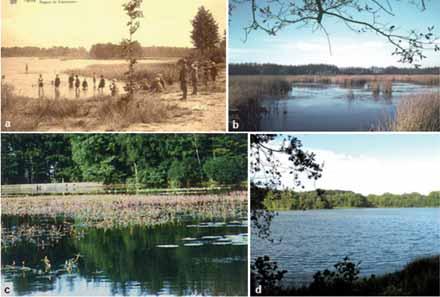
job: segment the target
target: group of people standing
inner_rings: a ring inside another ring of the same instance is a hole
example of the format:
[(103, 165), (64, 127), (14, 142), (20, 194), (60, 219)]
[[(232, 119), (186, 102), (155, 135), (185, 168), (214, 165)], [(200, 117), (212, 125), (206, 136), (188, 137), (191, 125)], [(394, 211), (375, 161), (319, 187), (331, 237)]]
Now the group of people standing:
[(217, 66), (215, 62), (210, 60), (202, 61), (195, 61), (190, 63), (185, 59), (179, 61), (181, 64), (181, 68), (179, 77), (182, 93), (182, 100), (187, 99), (188, 86), (188, 82), (190, 79), (193, 90), (192, 95), (198, 95), (198, 87), (200, 79), (206, 90), (208, 90), (210, 80), (215, 84), (217, 77), (218, 73)]
[[(75, 91), (75, 95), (78, 99), (81, 89), (85, 92), (89, 89), (89, 84), (86, 77), (81, 80), (78, 75), (74, 75), (73, 73), (68, 76), (68, 85), (70, 89)], [(98, 89), (98, 94), (103, 96), (106, 83), (103, 75), (100, 75), (99, 82), (94, 72), (92, 79), (93, 85), (93, 89)], [(51, 84), (54, 88), (55, 95), (55, 99), (58, 99), (60, 96), (60, 92), (61, 80), (58, 74), (56, 74), (55, 79), (51, 81)], [(39, 74), (38, 83), (37, 81), (38, 89), (38, 97), (41, 98), (45, 97), (44, 90), (44, 80), (42, 74)], [(113, 96), (117, 95), (118, 89), (116, 84), (116, 80), (113, 80), (109, 86), (112, 97)]]

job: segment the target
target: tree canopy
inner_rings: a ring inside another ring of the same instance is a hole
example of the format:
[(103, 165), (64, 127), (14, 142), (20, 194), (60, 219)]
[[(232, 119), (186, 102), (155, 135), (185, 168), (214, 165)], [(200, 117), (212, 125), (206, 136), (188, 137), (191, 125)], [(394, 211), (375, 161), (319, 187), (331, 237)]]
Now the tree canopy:
[(247, 180), (247, 136), (242, 134), (229, 135), (211, 134), (161, 134), (149, 135), (127, 134), (89, 134), (85, 135), (33, 134), (21, 135), (9, 134), (2, 136), (2, 184), (69, 182), (102, 182), (107, 184), (136, 182), (149, 187), (194, 186), (214, 182), (218, 184), (228, 184), (231, 180), (224, 180), (221, 176), (213, 175), (211, 171), (204, 169), (216, 159), (225, 160), (229, 164), (231, 159), (235, 161), (235, 167), (222, 166), (220, 170), (231, 170), (223, 174), (235, 176), (234, 185)]
[(431, 192), (427, 195), (423, 195), (418, 193), (409, 193), (400, 195), (389, 193), (385, 193), (381, 195), (376, 195), (372, 194), (367, 196), (350, 191), (332, 190), (320, 190), (320, 195), (316, 191), (298, 192), (287, 190), (280, 191), (267, 189), (264, 195), (264, 199), (263, 203), (266, 208), (273, 211), (292, 210), (320, 209), (345, 208), (402, 207), (440, 207), (440, 191)]
[(220, 38), (218, 30), (218, 25), (211, 12), (202, 5), (198, 10), (196, 15), (192, 21), (193, 28), (191, 32), (191, 39), (194, 46), (201, 51), (202, 55), (206, 50), (216, 48), (220, 41)]

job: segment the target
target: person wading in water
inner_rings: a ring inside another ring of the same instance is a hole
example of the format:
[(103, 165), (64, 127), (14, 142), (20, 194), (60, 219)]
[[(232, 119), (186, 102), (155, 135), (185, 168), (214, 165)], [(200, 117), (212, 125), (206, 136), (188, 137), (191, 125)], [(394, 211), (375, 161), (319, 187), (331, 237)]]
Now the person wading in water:
[(38, 85), (38, 96), (39, 98), (43, 98), (44, 96), (44, 81), (42, 75), (43, 74), (39, 74)]
[(105, 87), (105, 80), (102, 74), (100, 77), (99, 85), (98, 86), (98, 94), (103, 95), (103, 91)]
[(61, 81), (58, 74), (56, 74), (56, 77), (54, 83), (55, 99), (58, 99), (60, 96), (60, 92), (59, 88), (60, 88)]
[(81, 83), (79, 78), (77, 74), (75, 77), (75, 93), (76, 97), (79, 97), (80, 95), (80, 89)]

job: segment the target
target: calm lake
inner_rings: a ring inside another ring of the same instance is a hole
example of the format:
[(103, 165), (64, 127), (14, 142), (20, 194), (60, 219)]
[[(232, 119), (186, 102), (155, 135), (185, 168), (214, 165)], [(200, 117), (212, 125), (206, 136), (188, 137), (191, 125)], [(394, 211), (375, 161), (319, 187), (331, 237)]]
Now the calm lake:
[(295, 83), (290, 93), (284, 98), (267, 98), (262, 101), (262, 106), (269, 112), (262, 115), (259, 130), (266, 131), (363, 131), (378, 127), (379, 123), (393, 118), (398, 103), (403, 95), (423, 93), (433, 91), (440, 92), (440, 87), (434, 88), (427, 86), (405, 83), (394, 82), (392, 97), (385, 96), (381, 93), (374, 98), (370, 89), (366, 88), (353, 88), (351, 93), (350, 89), (331, 84)]
[(343, 209), (323, 210), (291, 211), (279, 212), (272, 222), (272, 236), (276, 241), (272, 244), (252, 235), (251, 259), (260, 256), (267, 255), (279, 264), (279, 269), (288, 271), (284, 280), (284, 285), (295, 284), (299, 285), (310, 283), (313, 279), (313, 274), (319, 270), (334, 269), (333, 265), (340, 261), (347, 255), (354, 262), (361, 261), (361, 275), (382, 274), (399, 270), (410, 261), (419, 257), (440, 254), (440, 208), (370, 208), (368, 209)]
[[(14, 295), (180, 295), (247, 295), (248, 278), (247, 245), (247, 228), (244, 222), (187, 224), (171, 225), (153, 228), (137, 227), (122, 229), (101, 229), (81, 228), (65, 221), (59, 222), (42, 218), (21, 218), (8, 216), (2, 218), (3, 247), (1, 251), (2, 261), (2, 287), (10, 286)], [(50, 269), (47, 268), (45, 257), (50, 261)]]
[[(71, 99), (78, 99), (73, 89), (69, 89), (68, 84), (68, 75), (61, 72), (71, 69), (80, 69), (92, 65), (119, 64), (127, 64), (126, 60), (105, 60), (83, 59), (61, 60), (63, 59), (45, 59), (17, 57), (9, 57), (1, 59), (2, 67), (2, 75), (5, 75), (5, 82), (14, 86), (14, 91), (16, 95), (24, 96), (34, 98), (38, 98), (38, 89), (37, 85), (39, 74), (42, 74), (44, 81), (44, 87), (45, 97), (49, 99), (55, 98), (54, 88), (50, 83), (55, 79), (55, 75), (59, 74), (61, 80), (60, 93), (60, 98)], [(93, 89), (92, 77), (87, 77), (89, 89), (86, 91), (81, 90), (79, 98), (88, 98), (98, 96), (98, 91)], [(138, 63), (145, 64), (151, 64), (167, 62), (167, 60), (142, 60)], [(104, 90), (104, 95), (110, 95), (109, 85), (110, 81), (106, 79), (106, 86)], [(117, 83), (119, 91), (123, 91), (123, 83)], [(28, 64), (28, 74), (25, 69), (26, 64)], [(85, 77), (80, 77), (81, 84)], [(97, 81), (99, 78), (99, 73), (97, 73)]]

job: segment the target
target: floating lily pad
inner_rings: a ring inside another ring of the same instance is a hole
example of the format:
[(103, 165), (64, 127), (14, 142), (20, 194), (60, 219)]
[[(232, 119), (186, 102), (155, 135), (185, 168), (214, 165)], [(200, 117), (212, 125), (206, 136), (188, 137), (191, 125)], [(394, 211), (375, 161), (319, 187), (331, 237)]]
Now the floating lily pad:
[(216, 242), (228, 242), (232, 240), (228, 238), (218, 238), (220, 239), (216, 240)]
[(232, 242), (232, 245), (235, 246), (246, 246), (249, 244), (246, 242)]
[(223, 238), (220, 236), (202, 236), (201, 238), (205, 240), (217, 240)]
[(193, 242), (195, 243), (190, 243), (184, 244), (184, 246), (189, 247), (196, 247), (205, 245), (201, 242)]
[(176, 248), (180, 246), (178, 245), (158, 245), (155, 247), (162, 248)]
[(226, 241), (228, 242), (215, 242), (211, 244), (213, 245), (230, 245), (233, 243), (230, 241)]

